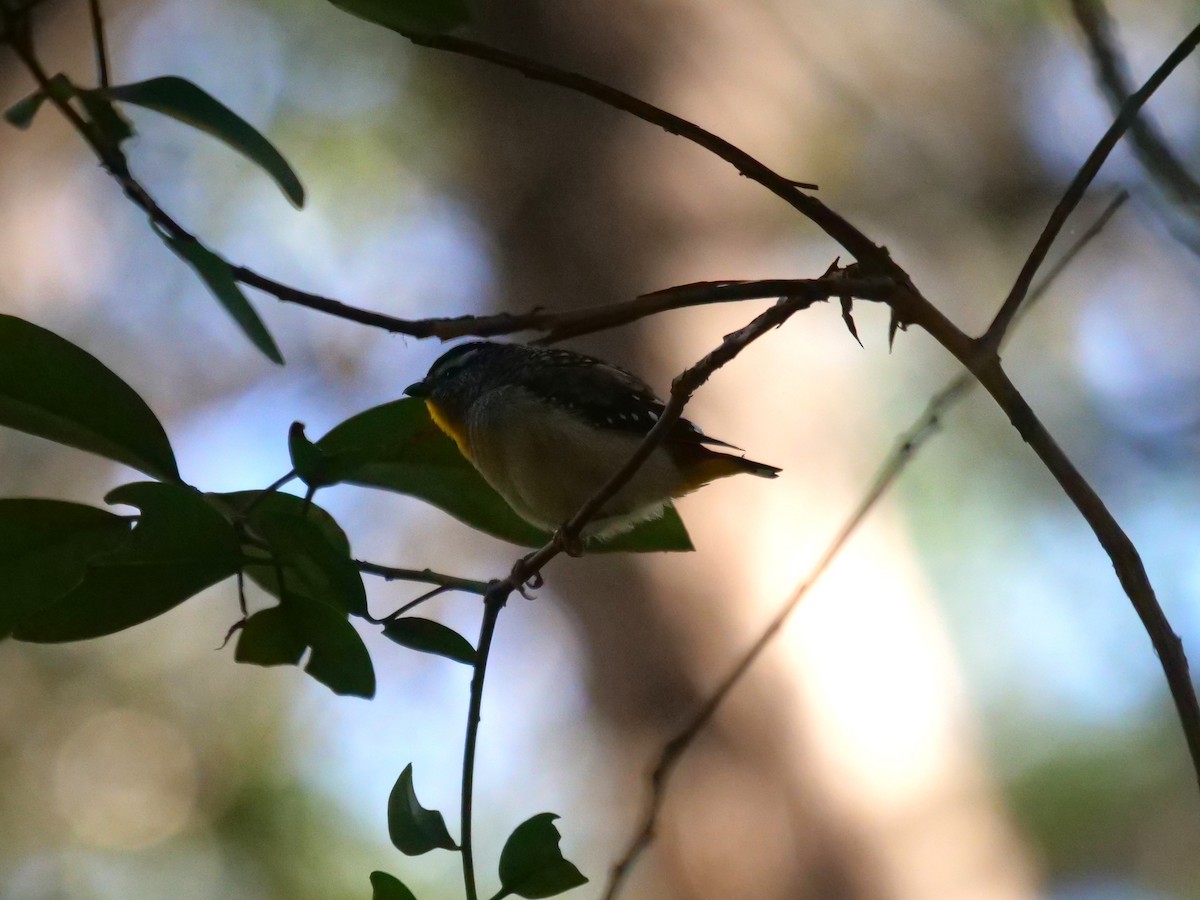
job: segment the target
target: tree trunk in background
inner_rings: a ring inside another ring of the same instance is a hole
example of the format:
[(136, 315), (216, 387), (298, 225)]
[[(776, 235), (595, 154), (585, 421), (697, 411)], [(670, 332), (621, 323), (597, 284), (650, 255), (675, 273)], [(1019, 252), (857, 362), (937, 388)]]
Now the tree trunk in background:
[[(692, 223), (664, 191), (654, 189), (662, 156), (640, 157), (637, 143), (655, 135), (646, 125), (592, 101), (476, 63), (456, 61), (447, 69), (463, 82), (453, 95), (462, 98), (468, 139), (478, 151), (465, 186), (493, 240), (504, 308), (518, 310), (539, 306), (563, 308), (623, 300), (662, 285), (664, 258), (696, 238)], [(689, 679), (688, 646), (678, 615), (659, 604), (643, 570), (631, 556), (558, 562), (547, 580), (575, 616), (590, 655), (585, 664), (593, 705), (621, 736), (623, 783), (613, 787), (622, 804), (640, 796), (651, 755), (698, 703), (700, 688)], [(782, 833), (790, 834), (782, 859), (764, 861), (733, 832), (725, 837), (729, 883), (758, 898), (849, 898), (882, 896), (859, 847), (833, 811), (796, 778), (796, 735), (779, 727), (779, 713), (764, 698), (753, 717), (739, 716), (736, 733), (718, 723), (701, 742), (700, 753), (717, 755), (723, 771), (787, 801), (776, 807)], [(606, 3), (518, 2), (484, 10), (479, 34), (490, 43), (588, 74), (640, 96), (649, 97), (670, 61), (659, 40), (672, 10), (669, 4), (647, 4), (617, 21)], [(634, 873), (626, 897), (696, 897), (697, 887), (673, 835), (688, 825), (670, 817), (675, 806), (669, 799), (657, 843)], [(661, 320), (588, 339), (585, 348), (649, 376), (652, 367), (643, 343), (651, 334), (663, 341)], [(691, 588), (687, 605), (715, 634), (728, 633), (733, 646), (744, 646), (737, 628), (726, 628), (724, 598)], [(708, 780), (691, 778), (685, 790), (711, 793)]]

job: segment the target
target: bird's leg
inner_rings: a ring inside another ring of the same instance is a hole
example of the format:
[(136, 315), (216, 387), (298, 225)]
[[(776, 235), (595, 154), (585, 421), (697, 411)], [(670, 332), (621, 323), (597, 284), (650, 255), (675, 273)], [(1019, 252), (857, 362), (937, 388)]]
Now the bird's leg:
[(560, 527), (555, 532), (553, 536), (553, 542), (561, 551), (572, 557), (578, 558), (584, 554), (584, 541), (580, 536), (576, 535), (568, 534), (565, 527)]

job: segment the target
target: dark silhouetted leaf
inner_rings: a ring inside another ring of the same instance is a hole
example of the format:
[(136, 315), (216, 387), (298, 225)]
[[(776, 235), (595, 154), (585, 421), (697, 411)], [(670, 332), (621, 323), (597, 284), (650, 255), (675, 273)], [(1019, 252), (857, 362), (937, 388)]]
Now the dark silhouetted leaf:
[[(38, 90), (9, 107), (4, 114), (4, 118), (12, 125), (23, 130), (28, 128), (48, 96), (47, 91)], [(68, 78), (62, 72), (50, 77), (49, 83), (51, 92), (55, 93), (59, 99), (67, 103), (74, 94), (74, 89)]]
[(288, 438), (289, 453), (295, 473), (309, 488), (318, 488), (336, 483), (336, 479), (329, 478), (330, 462), (323, 450), (307, 438), (304, 424), (300, 422), (293, 422), (289, 429)]
[(290, 202), (298, 208), (304, 205), (304, 190), (296, 174), (281, 154), (251, 125), (195, 84), (176, 76), (165, 76), (127, 85), (115, 86), (100, 92), (109, 98), (154, 110), (207, 133), (223, 142), (255, 163), (273, 178)]
[(412, 776), (412, 765), (408, 764), (398, 778), (390, 794), (388, 804), (388, 820), (389, 834), (393, 844), (403, 853), (410, 856), (422, 854), (438, 848), (454, 850), (458, 847), (449, 834), (441, 812), (424, 809), (418, 801), (414, 790)]
[(298, 634), (302, 635), (312, 652), (303, 670), (338, 694), (372, 698), (376, 685), (373, 667), (367, 650), (360, 636), (344, 614), (323, 603), (306, 597), (286, 595), (281, 604)]
[(282, 570), (286, 594), (295, 593), (327, 605), (337, 611), (361, 616), (367, 611), (365, 591), (360, 573), (346, 550), (332, 544), (319, 525), (304, 518), (286, 514), (266, 514), (261, 517), (256, 526), (268, 543), (275, 562)]
[(59, 600), (17, 625), (13, 635), (21, 640), (44, 642), (79, 640), (113, 633), (154, 618), (235, 572), (241, 559), (236, 533), (231, 525), (198, 491), (183, 485), (144, 482), (124, 485), (109, 493), (107, 502), (131, 505), (142, 510), (137, 525), (120, 546), (110, 552), (90, 559), (83, 580)]
[(356, 16), (400, 33), (411, 32), (431, 34), (443, 33), (465, 24), (470, 20), (469, 10), (465, 0), (330, 0), (334, 5)]
[(153, 413), (137, 393), (90, 354), (49, 331), (13, 316), (0, 315), (0, 424), (98, 454), (164, 480), (179, 480), (178, 470), (166, 433)]
[(115, 549), (130, 535), (131, 525), (123, 518), (105, 510), (61, 501), (33, 499), (0, 499), (0, 638), (6, 637), (17, 624), (64, 595), (82, 580), (88, 560)]
[(499, 874), (503, 890), (531, 900), (553, 896), (586, 883), (588, 879), (571, 863), (563, 858), (559, 845), (561, 836), (553, 821), (558, 817), (552, 813), (539, 813), (518, 826), (510, 836), (502, 850), (499, 866)]
[(195, 240), (180, 240), (160, 231), (160, 236), (170, 249), (190, 265), (255, 346), (272, 361), (282, 365), (284, 360), (273, 338), (234, 278), (232, 269), (226, 261)]
[(370, 881), (373, 888), (372, 900), (416, 900), (415, 896), (406, 886), (393, 876), (381, 871), (375, 871), (370, 874)]
[(386, 637), (403, 646), (420, 651), (445, 657), (469, 665), (474, 665), (476, 657), (475, 649), (465, 638), (450, 628), (435, 621), (417, 617), (405, 617), (386, 623), (383, 633)]
[(21, 130), (28, 129), (47, 97), (43, 91), (38, 90), (13, 104), (4, 111), (4, 118), (8, 123)]
[(282, 606), (275, 606), (255, 613), (247, 619), (239, 634), (235, 654), (235, 661), (263, 666), (290, 665), (298, 664), (307, 646), (305, 639), (297, 630)]
[[(344, 532), (328, 512), (313, 502), (306, 504), (302, 498), (279, 492), (244, 491), (210, 496), (227, 510), (231, 518), (244, 519), (250, 531), (261, 541), (267, 540), (261, 530), (262, 521), (281, 516), (302, 519), (318, 528), (338, 556), (350, 557), (350, 544)], [(275, 597), (280, 597), (276, 568), (265, 561), (264, 565), (248, 565), (244, 571), (252, 580)], [(267, 558), (266, 552), (249, 542), (242, 549), (249, 558)], [(302, 590), (297, 573), (293, 573), (289, 586), (294, 590)]]
[[(431, 420), (423, 400), (406, 398), (369, 409), (341, 423), (316, 443), (329, 456), (328, 476), (342, 482), (384, 489), (418, 497), (440, 508), (478, 530), (525, 547), (542, 546), (551, 537), (520, 518), (460, 453), (454, 443)], [(669, 506), (663, 516), (607, 541), (588, 544), (589, 551), (686, 551), (694, 549), (675, 508)]]

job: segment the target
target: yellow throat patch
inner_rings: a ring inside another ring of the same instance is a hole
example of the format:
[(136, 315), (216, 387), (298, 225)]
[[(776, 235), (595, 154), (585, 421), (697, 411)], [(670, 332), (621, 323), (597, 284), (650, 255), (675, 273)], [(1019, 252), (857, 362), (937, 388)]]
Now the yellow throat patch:
[(464, 457), (469, 460), (471, 457), (469, 452), (465, 434), (445, 417), (439, 410), (432, 400), (426, 399), (425, 404), (434, 423), (447, 435), (453, 440)]

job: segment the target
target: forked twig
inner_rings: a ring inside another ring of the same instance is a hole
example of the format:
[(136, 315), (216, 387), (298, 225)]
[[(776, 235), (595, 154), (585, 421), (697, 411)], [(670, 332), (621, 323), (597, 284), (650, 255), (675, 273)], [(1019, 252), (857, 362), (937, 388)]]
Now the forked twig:
[[(668, 784), (680, 760), (704, 728), (710, 723), (721, 704), (779, 633), (786, 622), (884, 494), (908, 466), (924, 444), (937, 430), (942, 416), (976, 384), (970, 372), (962, 371), (933, 396), (920, 416), (897, 440), (893, 449), (877, 472), (868, 490), (841, 526), (805, 578), (800, 582), (763, 631), (681, 729), (663, 748), (651, 770), (648, 795), (632, 837), (610, 871), (609, 879), (601, 896), (605, 900), (615, 900), (633, 867), (652, 842)], [(1097, 219), (1066, 252), (1032, 291), (1018, 318), (1029, 312), (1062, 272), (1103, 229), (1129, 197), (1123, 190), (1106, 207)]]

